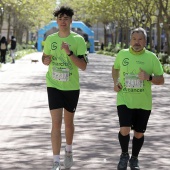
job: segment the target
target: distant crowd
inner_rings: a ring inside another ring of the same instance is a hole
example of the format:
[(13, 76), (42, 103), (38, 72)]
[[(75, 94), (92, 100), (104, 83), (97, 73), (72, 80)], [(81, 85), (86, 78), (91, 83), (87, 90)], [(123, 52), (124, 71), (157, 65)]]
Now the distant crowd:
[(8, 51), (9, 51), (11, 58), (12, 62), (10, 63), (14, 64), (15, 62), (15, 58), (16, 42), (16, 38), (13, 36), (11, 36), (11, 38), (8, 42), (5, 36), (1, 36), (3, 37), (0, 39), (0, 63), (6, 64), (6, 55)]

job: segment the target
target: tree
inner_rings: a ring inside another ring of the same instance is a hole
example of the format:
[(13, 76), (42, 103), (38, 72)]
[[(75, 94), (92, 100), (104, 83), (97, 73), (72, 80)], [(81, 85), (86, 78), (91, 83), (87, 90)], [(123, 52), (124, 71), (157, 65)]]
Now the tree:
[[(69, 4), (76, 11), (75, 13), (76, 19), (81, 20), (89, 25), (93, 25), (95, 23), (102, 22), (104, 26), (105, 44), (107, 41), (106, 31), (107, 26), (110, 26), (111, 32), (113, 36), (113, 42), (118, 42), (117, 38), (120, 32), (123, 36), (121, 42), (126, 41), (126, 44), (128, 44), (129, 31), (135, 27), (142, 27), (146, 29), (148, 34), (148, 42), (152, 48), (155, 44), (153, 44), (153, 39), (152, 35), (155, 28), (155, 24), (157, 25), (156, 32), (157, 30), (158, 52), (162, 49), (159, 48), (161, 41), (161, 30), (160, 23), (162, 23), (162, 29), (164, 29), (166, 33), (169, 48), (170, 30), (170, 4), (169, 6), (170, 0), (116, 0), (112, 1), (108, 0), (86, 0), (82, 1), (76, 0), (72, 0), (70, 3), (70, 0), (60, 0), (61, 5)], [(159, 10), (159, 15), (155, 15), (158, 8)]]
[(1, 32), (4, 18), (4, 3), (3, 5), (2, 0), (0, 0), (0, 34), (1, 36)]
[[(19, 0), (21, 1), (15, 0), (3, 0), (3, 2), (1, 2), (1, 6), (5, 7), (4, 8), (4, 15), (5, 15), (8, 22), (9, 28), (13, 27), (13, 36), (14, 34), (17, 38), (19, 43), (22, 43), (23, 36), (24, 32), (36, 31), (41, 27), (45, 25), (50, 22), (52, 18), (52, 14), (56, 4), (56, 1), (54, 0), (50, 1), (46, 0), (28, 0), (30, 1), (24, 0)], [(27, 36), (26, 39), (28, 40)]]
[(170, 47), (169, 49), (170, 45), (170, 9), (169, 11), (170, 7), (170, 0), (159, 0), (157, 4), (159, 8), (158, 7), (159, 11), (158, 15), (159, 19), (159, 23), (162, 23), (162, 27), (165, 31), (166, 33), (166, 37), (168, 48), (168, 55), (170, 55)]

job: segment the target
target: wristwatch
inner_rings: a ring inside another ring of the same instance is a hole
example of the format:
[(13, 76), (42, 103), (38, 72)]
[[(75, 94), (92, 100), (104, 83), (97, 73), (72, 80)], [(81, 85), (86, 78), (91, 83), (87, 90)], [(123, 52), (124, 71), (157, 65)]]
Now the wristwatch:
[(66, 55), (70, 56), (73, 55), (73, 51), (69, 51), (71, 52), (68, 54)]
[(149, 77), (149, 80), (147, 81), (152, 81), (152, 77), (153, 78), (151, 74)]

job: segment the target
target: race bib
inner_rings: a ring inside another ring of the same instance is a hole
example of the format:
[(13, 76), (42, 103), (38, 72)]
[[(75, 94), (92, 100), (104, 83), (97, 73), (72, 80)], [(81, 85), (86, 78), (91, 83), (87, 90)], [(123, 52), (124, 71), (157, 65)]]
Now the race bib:
[(69, 69), (68, 68), (62, 69), (60, 69), (53, 67), (53, 69), (52, 73), (53, 79), (60, 81), (69, 81)]
[(138, 75), (125, 75), (125, 84), (126, 88), (143, 88), (143, 80), (140, 80), (138, 77)]

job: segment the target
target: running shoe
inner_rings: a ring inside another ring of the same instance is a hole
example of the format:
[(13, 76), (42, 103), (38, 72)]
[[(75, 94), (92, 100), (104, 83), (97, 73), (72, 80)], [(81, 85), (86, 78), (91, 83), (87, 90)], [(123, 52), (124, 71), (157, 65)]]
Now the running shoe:
[(66, 168), (71, 168), (73, 164), (73, 156), (72, 152), (67, 152), (65, 149), (64, 163), (63, 163), (65, 168), (68, 169)]
[(59, 162), (54, 162), (52, 170), (61, 170), (61, 167)]
[(138, 159), (137, 158), (132, 156), (129, 161), (129, 166), (131, 169), (132, 170), (140, 170), (139, 164), (138, 163)]
[(117, 170), (127, 170), (127, 166), (129, 159), (129, 154), (127, 153), (122, 153), (120, 156), (120, 160), (117, 167)]

